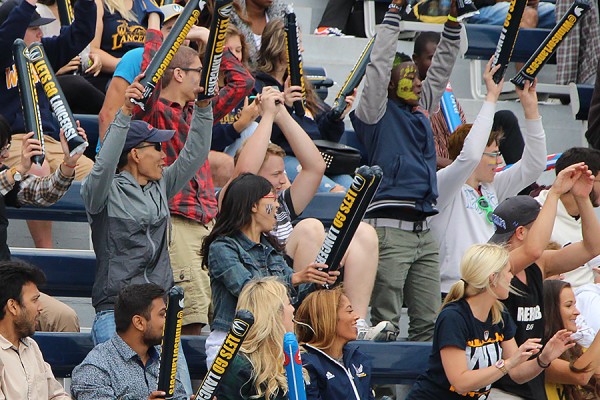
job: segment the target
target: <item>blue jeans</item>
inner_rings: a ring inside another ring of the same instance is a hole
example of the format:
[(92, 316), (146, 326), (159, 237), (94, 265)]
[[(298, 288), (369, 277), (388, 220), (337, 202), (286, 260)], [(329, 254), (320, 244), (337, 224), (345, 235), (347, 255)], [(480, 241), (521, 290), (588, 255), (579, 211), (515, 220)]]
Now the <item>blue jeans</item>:
[[(480, 13), (469, 18), (467, 23), (478, 24), (503, 25), (510, 5), (510, 2), (499, 2), (494, 5), (483, 7), (479, 9)], [(552, 29), (556, 25), (555, 9), (555, 5), (551, 3), (541, 1), (538, 6), (538, 28)]]
[[(102, 343), (110, 339), (116, 332), (116, 327), (113, 310), (106, 310), (97, 313), (94, 320), (91, 333), (94, 344), (95, 345)], [(178, 363), (178, 369), (180, 372), (180, 377), (187, 395), (189, 396), (194, 394), (192, 387), (189, 371), (186, 359), (180, 344), (179, 354), (181, 362)]]
[[(320, 193), (325, 193), (330, 192), (333, 187), (337, 184), (347, 189), (349, 188), (353, 180), (353, 178), (349, 175), (337, 175), (329, 177), (323, 175), (318, 191)], [(300, 166), (299, 162), (295, 157), (291, 156), (286, 156), (284, 159), (286, 173), (290, 181), (292, 183), (300, 171)]]

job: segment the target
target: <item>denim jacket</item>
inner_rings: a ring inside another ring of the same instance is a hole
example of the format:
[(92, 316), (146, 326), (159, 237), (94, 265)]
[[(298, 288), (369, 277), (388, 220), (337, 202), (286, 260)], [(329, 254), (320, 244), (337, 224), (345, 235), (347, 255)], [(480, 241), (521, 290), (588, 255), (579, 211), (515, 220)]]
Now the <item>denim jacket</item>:
[(294, 288), (291, 282), (293, 271), (287, 264), (282, 254), (272, 247), (264, 236), (261, 236), (261, 243), (255, 243), (242, 233), (238, 232), (230, 237), (221, 236), (210, 245), (208, 257), (208, 267), (211, 280), (212, 299), (214, 308), (214, 320), (211, 326), (213, 330), (227, 332), (232, 324), (239, 295), (242, 289), (250, 280), (270, 276), (278, 276), (289, 289), (293, 304), (295, 298), (302, 298), (312, 290), (312, 284), (302, 284)]

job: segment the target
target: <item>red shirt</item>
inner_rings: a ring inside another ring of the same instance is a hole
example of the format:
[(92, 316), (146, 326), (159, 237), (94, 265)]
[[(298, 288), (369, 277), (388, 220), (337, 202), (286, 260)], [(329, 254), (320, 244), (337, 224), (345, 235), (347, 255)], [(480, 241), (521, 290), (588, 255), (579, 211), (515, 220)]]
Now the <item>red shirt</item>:
[[(170, 141), (163, 145), (166, 155), (166, 164), (171, 166), (185, 145), (192, 117), (194, 102), (192, 101), (183, 106), (160, 97), (160, 81), (146, 105), (146, 111), (136, 108), (136, 117), (142, 119), (158, 129), (172, 129), (177, 131)], [(208, 160), (206, 160), (195, 176), (184, 189), (169, 201), (170, 212), (174, 214), (206, 224), (216, 216), (218, 209)], [(225, 49), (221, 63), (221, 71), (224, 75), (226, 84), (213, 99), (213, 115), (215, 124), (226, 115), (251, 92), (254, 86), (254, 79), (250, 73), (229, 50)], [(162, 34), (155, 30), (148, 30), (145, 45), (141, 71), (145, 70), (162, 43)]]

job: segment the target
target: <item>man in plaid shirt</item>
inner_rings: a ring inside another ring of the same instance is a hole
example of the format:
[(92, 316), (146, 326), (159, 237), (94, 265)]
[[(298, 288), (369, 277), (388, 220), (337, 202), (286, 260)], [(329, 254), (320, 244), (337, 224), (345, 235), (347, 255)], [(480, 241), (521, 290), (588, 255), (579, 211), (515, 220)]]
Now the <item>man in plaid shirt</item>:
[[(172, 236), (169, 250), (175, 283), (183, 287), (186, 294), (186, 303), (183, 320), (183, 334), (199, 334), (203, 326), (208, 323), (208, 314), (211, 298), (209, 273), (201, 267), (202, 263), (199, 254), (203, 239), (209, 233), (217, 212), (217, 204), (208, 159), (187, 186), (169, 202), (172, 221)], [(189, 47), (183, 45), (175, 55), (148, 103), (145, 112), (138, 110), (136, 117), (142, 119), (158, 129), (172, 129), (176, 131), (174, 136), (166, 145), (167, 165), (173, 164), (185, 144), (196, 96), (194, 91), (199, 85), (201, 73), (201, 63), (198, 53)], [(213, 100), (213, 117), (215, 123), (225, 116), (251, 92), (255, 82), (250, 73), (226, 47), (221, 64), (221, 72), (225, 77), (225, 85)], [(153, 15), (151, 15), (147, 32), (142, 67), (144, 71), (162, 43), (162, 33), (157, 29), (152, 29)]]
[[(64, 155), (63, 161), (53, 174), (43, 177), (38, 177), (28, 173), (32, 166), (31, 157), (42, 154), (42, 148), (40, 142), (33, 138), (33, 132), (24, 135), (21, 150), (20, 162), (10, 169), (3, 163), (8, 157), (11, 144), (11, 130), (10, 126), (4, 117), (0, 116), (0, 257), (0, 261), (9, 261), (11, 256), (7, 241), (7, 233), (8, 221), (6, 217), (6, 206), (19, 207), (23, 205), (50, 206), (62, 198), (69, 188), (75, 176), (75, 166), (82, 153), (71, 156), (63, 133), (60, 133), (61, 144)], [(79, 331), (79, 323), (76, 313), (68, 306), (42, 293), (40, 298), (43, 308), (39, 318), (37, 329), (44, 331)], [(83, 129), (79, 128), (80, 133), (85, 135)]]

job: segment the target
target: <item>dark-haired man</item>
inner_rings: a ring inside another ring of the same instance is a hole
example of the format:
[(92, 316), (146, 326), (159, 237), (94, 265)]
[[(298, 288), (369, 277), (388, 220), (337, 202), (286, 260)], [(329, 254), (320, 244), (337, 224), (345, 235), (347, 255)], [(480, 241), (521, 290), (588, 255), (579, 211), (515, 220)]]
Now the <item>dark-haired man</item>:
[(382, 183), (366, 214), (367, 221), (376, 229), (379, 239), (379, 265), (371, 301), (373, 326), (387, 319), (397, 327), (403, 301), (407, 306), (410, 320), (409, 340), (424, 341), (432, 340), (435, 318), (440, 307), (438, 247), (428, 226), (427, 217), (437, 214), (436, 150), (428, 114), (438, 110), (440, 100), (459, 52), (461, 25), (456, 20), (457, 11), (455, 1), (451, 4), (450, 20), (445, 24), (442, 37), (426, 80), (421, 82), (415, 65), (408, 56), (395, 53), (398, 38), (401, 9), (408, 3), (404, 0), (393, 0), (376, 36), (370, 63), (367, 67), (363, 93), (357, 108), (351, 115), (354, 128), (367, 150), (370, 165), (381, 165), (384, 173)]
[[(117, 333), (108, 341), (100, 344), (91, 351), (80, 365), (73, 369), (71, 391), (76, 400), (150, 399), (164, 398), (165, 392), (156, 391), (160, 364), (160, 346), (162, 339), (166, 313), (165, 292), (159, 285), (149, 283), (127, 286), (121, 290), (115, 305), (114, 315)], [(178, 369), (173, 399), (187, 399)]]
[[(563, 247), (582, 240), (581, 211), (572, 193), (569, 192), (561, 195), (553, 230), (551, 236), (551, 240), (556, 242)], [(589, 196), (593, 207), (596, 208), (600, 206), (600, 177), (597, 176), (600, 171), (600, 150), (579, 147), (575, 147), (564, 151), (556, 163), (556, 174), (573, 164), (580, 162), (584, 162), (595, 177), (594, 185)], [(584, 265), (570, 272), (564, 274), (566, 280), (572, 285), (574, 289), (585, 284), (594, 282), (594, 278), (592, 270), (586, 263)], [(548, 195), (548, 190), (543, 190), (536, 199), (539, 203), (544, 204)]]
[(44, 360), (41, 352), (36, 342), (29, 337), (34, 334), (36, 321), (42, 309), (38, 287), (45, 282), (45, 277), (42, 271), (37, 268), (25, 263), (17, 261), (1, 261), (0, 267), (0, 399), (33, 399), (40, 400), (44, 399), (65, 400), (70, 398), (58, 381), (54, 378), (51, 368)]

